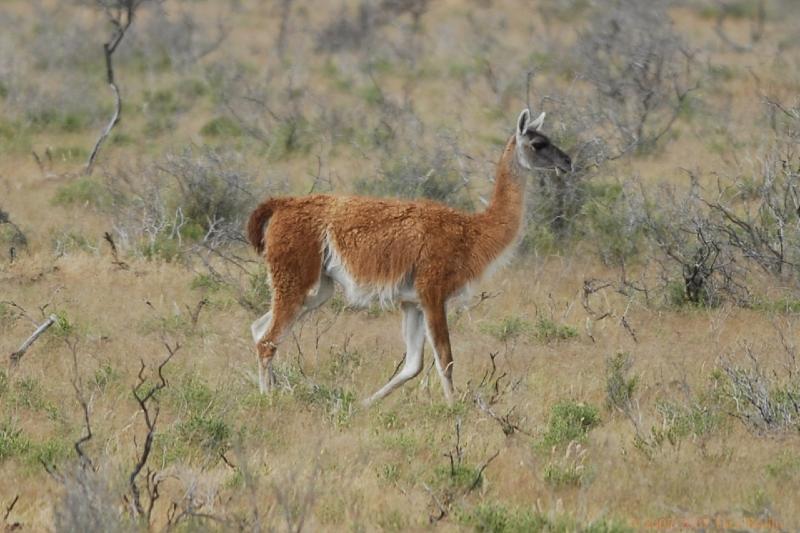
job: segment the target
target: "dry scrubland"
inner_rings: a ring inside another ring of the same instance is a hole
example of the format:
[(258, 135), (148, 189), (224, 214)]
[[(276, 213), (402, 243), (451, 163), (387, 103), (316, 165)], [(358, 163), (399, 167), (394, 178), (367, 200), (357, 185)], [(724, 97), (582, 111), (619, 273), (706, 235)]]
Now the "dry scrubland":
[[(0, 1), (0, 354), (8, 355), (52, 312), (58, 320), (14, 366), (0, 369), (0, 513), (8, 530), (343, 530), (616, 531), (705, 527), (794, 530), (800, 526), (800, 490), (799, 267), (800, 6), (790, 0), (685, 0), (647, 2), (601, 0), (324, 2), (190, 1), (143, 2), (113, 59), (123, 101), (122, 119), (101, 149), (91, 177), (82, 175), (88, 153), (114, 107), (104, 79), (102, 48), (113, 28), (94, 2), (32, 2)], [(349, 193), (433, 198), (473, 210), (490, 194), (494, 164), (528, 97), (534, 110), (548, 111), (545, 130), (577, 163), (572, 176), (532, 176), (528, 230), (513, 264), (482, 284), (465, 309), (450, 309), (459, 402), (448, 408), (430, 370), (369, 411), (358, 402), (386, 382), (402, 355), (399, 314), (388, 309), (349, 309), (339, 296), (298, 326), (277, 359), (278, 390), (259, 397), (249, 325), (269, 304), (265, 271), (242, 239), (242, 221), (266, 194)], [(132, 391), (136, 385), (151, 423), (152, 449), (146, 456), (147, 420)], [(156, 368), (174, 351), (160, 382)], [(526, 97), (526, 73), (535, 72)]]

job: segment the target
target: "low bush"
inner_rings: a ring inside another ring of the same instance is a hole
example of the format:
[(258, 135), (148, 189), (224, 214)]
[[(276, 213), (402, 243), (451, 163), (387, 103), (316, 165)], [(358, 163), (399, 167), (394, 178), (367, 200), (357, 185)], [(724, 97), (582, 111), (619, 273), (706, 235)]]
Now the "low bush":
[(52, 200), (55, 205), (90, 207), (100, 209), (104, 209), (108, 207), (111, 201), (111, 196), (104, 184), (95, 179), (88, 177), (81, 177), (70, 183), (64, 184), (58, 188)]
[(539, 442), (539, 447), (548, 448), (567, 444), (573, 441), (581, 442), (585, 441), (589, 431), (600, 424), (599, 412), (597, 408), (588, 404), (580, 403), (570, 400), (564, 400), (557, 403), (552, 407), (547, 429)]
[(540, 317), (534, 326), (533, 333), (536, 339), (545, 343), (553, 341), (567, 340), (577, 337), (578, 333), (577, 329), (572, 326), (564, 324), (559, 324), (548, 318)]
[(638, 378), (628, 376), (633, 363), (632, 357), (627, 353), (623, 352), (619, 352), (606, 360), (606, 407), (610, 410), (615, 409), (629, 414), (633, 407), (633, 395), (636, 389), (638, 382)]

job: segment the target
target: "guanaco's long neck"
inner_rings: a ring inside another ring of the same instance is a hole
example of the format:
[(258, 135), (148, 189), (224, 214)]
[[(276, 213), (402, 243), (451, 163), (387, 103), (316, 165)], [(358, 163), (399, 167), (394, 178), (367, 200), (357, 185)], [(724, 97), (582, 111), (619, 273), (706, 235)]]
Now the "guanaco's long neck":
[(513, 135), (508, 142), (498, 164), (493, 196), (487, 209), (476, 215), (476, 221), (479, 225), (475, 246), (481, 251), (480, 255), (491, 259), (496, 258), (515, 242), (522, 228), (525, 206), (525, 172), (517, 160), (515, 152), (516, 146), (516, 139)]

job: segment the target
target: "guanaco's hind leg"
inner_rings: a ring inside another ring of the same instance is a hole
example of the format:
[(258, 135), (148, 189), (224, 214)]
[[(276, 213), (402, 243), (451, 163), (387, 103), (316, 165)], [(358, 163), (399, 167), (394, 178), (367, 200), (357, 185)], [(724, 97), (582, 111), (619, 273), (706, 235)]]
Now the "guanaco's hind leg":
[(273, 292), (272, 306), (271, 310), (253, 323), (251, 329), (257, 348), (259, 359), (259, 383), (261, 394), (265, 393), (274, 385), (275, 379), (272, 364), (278, 346), (296, 321), (306, 313), (317, 308), (326, 302), (334, 292), (332, 279), (322, 273), (315, 293), (309, 294), (303, 290), (299, 295), (275, 285)]
[(385, 397), (402, 384), (419, 374), (423, 365), (423, 354), (425, 335), (425, 329), (422, 310), (415, 304), (403, 303), (402, 308), (404, 313), (403, 324), (403, 332), (406, 345), (406, 350), (403, 367), (392, 377), (388, 383), (362, 403), (366, 407)]
[(425, 315), (426, 329), (428, 340), (433, 347), (436, 367), (441, 381), (445, 398), (448, 404), (452, 405), (453, 399), (453, 387), (452, 380), (453, 362), (445, 307), (444, 303), (433, 303), (423, 306)]

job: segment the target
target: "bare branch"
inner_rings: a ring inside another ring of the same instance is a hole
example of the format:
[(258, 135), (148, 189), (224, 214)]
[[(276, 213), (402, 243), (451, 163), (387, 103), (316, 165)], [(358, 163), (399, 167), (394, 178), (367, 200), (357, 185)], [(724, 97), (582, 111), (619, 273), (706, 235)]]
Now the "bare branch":
[(148, 506), (146, 511), (141, 502), (141, 491), (137, 482), (137, 478), (146, 464), (150, 455), (160, 408), (156, 400), (154, 407), (150, 401), (155, 399), (155, 395), (167, 386), (167, 381), (163, 374), (163, 369), (181, 347), (179, 343), (172, 347), (166, 341), (164, 344), (169, 354), (160, 364), (157, 368), (158, 381), (145, 392), (143, 390), (147, 382), (144, 373), (146, 366), (144, 361), (140, 361), (141, 365), (138, 375), (138, 381), (132, 390), (134, 396), (144, 417), (147, 433), (143, 447), (135, 465), (129, 476), (129, 487), (131, 498), (132, 511), (135, 516), (144, 516), (149, 524), (154, 504), (159, 496), (159, 486), (163, 479), (157, 476), (157, 472), (153, 472), (148, 469), (146, 476), (146, 487), (148, 494)]
[(11, 365), (15, 366), (30, 347), (44, 332), (58, 320), (57, 315), (51, 314), (44, 323), (38, 326), (31, 336), (21, 345), (19, 349), (9, 355)]
[(97, 155), (102, 144), (119, 121), (122, 108), (122, 102), (119, 89), (116, 83), (113, 62), (113, 55), (115, 51), (133, 22), (135, 12), (144, 0), (116, 0), (111, 4), (104, 2), (100, 2), (106, 13), (114, 31), (108, 42), (103, 45), (107, 81), (114, 95), (115, 105), (112, 116), (94, 145), (89, 157), (84, 172), (85, 176), (91, 175)]

